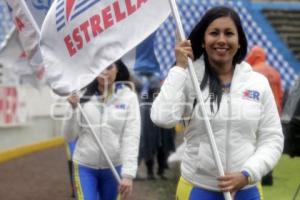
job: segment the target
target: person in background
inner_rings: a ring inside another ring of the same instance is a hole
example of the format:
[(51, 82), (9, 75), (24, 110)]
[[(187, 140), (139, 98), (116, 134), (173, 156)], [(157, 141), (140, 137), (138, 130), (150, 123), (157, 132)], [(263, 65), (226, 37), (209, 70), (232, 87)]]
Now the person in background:
[[(274, 96), (278, 111), (281, 116), (282, 110), (283, 91), (282, 89), (281, 80), (279, 72), (274, 68), (267, 64), (267, 57), (266, 53), (264, 49), (258, 46), (254, 46), (250, 51), (247, 56), (246, 61), (251, 65), (254, 70), (255, 71), (264, 75), (268, 80)], [(273, 185), (273, 180), (272, 171), (270, 171), (267, 175), (262, 178), (262, 185)]]
[(169, 169), (168, 158), (170, 155), (170, 153), (175, 151), (175, 128), (167, 129), (163, 128), (159, 128), (159, 144), (157, 154), (157, 162), (158, 166), (157, 175), (163, 180), (164, 180), (168, 179), (166, 175), (165, 174), (165, 170), (168, 169)]
[[(71, 192), (71, 198), (75, 198), (75, 187), (73, 177), (73, 163), (72, 158), (74, 151), (77, 138), (78, 137), (74, 136), (74, 132), (76, 132), (73, 128), (75, 127), (73, 126), (67, 126), (66, 124), (68, 120), (64, 120), (62, 124), (62, 128), (61, 132), (63, 133), (63, 136), (68, 132), (67, 136), (68, 135), (73, 135), (72, 137), (73, 139), (65, 142), (66, 147), (67, 159), (68, 171), (70, 180)], [(72, 108), (71, 110), (75, 109), (77, 106), (78, 101), (79, 103), (79, 98), (77, 94), (76, 95), (72, 95), (67, 98), (68, 104)], [(69, 118), (68, 117), (70, 114), (70, 108), (68, 107), (65, 114), (65, 118)]]
[[(186, 125), (184, 154), (181, 166), (181, 177), (178, 184), (176, 198), (180, 200), (224, 200), (223, 192), (230, 192), (235, 200), (261, 200), (261, 195), (258, 185), (262, 177), (270, 171), (276, 164), (281, 156), (283, 148), (283, 135), (278, 112), (272, 91), (266, 78), (262, 75), (253, 71), (250, 65), (243, 61), (247, 52), (247, 40), (238, 14), (232, 9), (228, 7), (218, 6), (208, 10), (192, 31), (188, 40), (178, 42), (175, 48), (176, 64), (169, 72), (159, 94), (154, 101), (151, 112), (151, 118), (156, 125), (167, 128), (174, 127), (180, 120), (184, 120)], [(209, 118), (225, 175), (220, 177), (215, 162), (209, 138), (203, 118), (200, 111), (199, 106), (204, 106)], [(188, 74), (188, 58), (192, 59), (203, 95), (204, 105), (198, 105), (194, 88)]]
[[(78, 108), (76, 106), (78, 102), (70, 102), (74, 110), (72, 115), (65, 125), (66, 127), (64, 132), (66, 140), (70, 141), (75, 138), (77, 139), (72, 159), (74, 167), (74, 179), (76, 187), (76, 196), (78, 200), (116, 200), (119, 192), (123, 200), (129, 199), (133, 188), (133, 178), (135, 178), (137, 169), (137, 159), (139, 146), (140, 132), (140, 113), (137, 95), (127, 84), (130, 79), (128, 70), (121, 60), (119, 60), (105, 69), (92, 83), (88, 85), (85, 92), (79, 101), (97, 136), (102, 143), (116, 170), (121, 175), (121, 182), (119, 186), (105, 158), (81, 113), (76, 112)], [(72, 127), (74, 131), (69, 131)], [(68, 134), (75, 133), (72, 135)]]
[(292, 158), (296, 156), (300, 157), (300, 77), (298, 74), (298, 77), (290, 88), (284, 105), (281, 120), (284, 132), (285, 138), (284, 149), (284, 153), (288, 155)]
[(282, 107), (283, 93), (281, 81), (280, 74), (276, 69), (268, 64), (267, 63), (267, 57), (266, 53), (264, 49), (258, 46), (254, 46), (250, 51), (246, 59), (246, 62), (248, 62), (256, 72), (263, 74), (268, 80), (272, 90), (275, 100), (279, 114), (281, 115), (282, 111)]
[[(167, 179), (164, 172), (168, 168), (167, 161), (168, 156), (170, 151), (174, 151), (175, 146), (174, 141), (175, 134), (173, 129), (164, 129), (159, 127), (154, 124), (150, 118), (150, 112), (153, 101), (155, 97), (159, 91), (160, 87), (160, 79), (152, 73), (141, 72), (135, 77), (137, 81), (138, 79), (137, 85), (139, 96), (141, 115), (141, 119), (142, 129), (140, 142), (139, 159), (140, 165), (144, 161), (146, 167), (147, 179), (150, 180), (156, 180), (156, 174), (163, 180)], [(155, 171), (155, 163), (157, 163), (157, 171)], [(138, 179), (142, 179), (142, 177), (138, 177)]]
[(154, 180), (155, 178), (154, 170), (155, 158), (156, 157), (159, 144), (159, 128), (151, 121), (150, 116), (150, 112), (153, 100), (155, 95), (159, 89), (159, 78), (152, 73), (140, 72), (136, 76), (140, 83), (140, 87), (136, 87), (140, 89), (138, 89), (141, 114), (141, 128), (142, 126), (141, 133), (140, 143), (139, 156), (139, 165), (144, 161), (146, 167), (147, 177), (148, 180)]
[(67, 156), (68, 162), (67, 160), (68, 167), (68, 171), (70, 180), (71, 192), (71, 198), (75, 198), (75, 188), (73, 176), (73, 165), (72, 156), (74, 152), (75, 147), (77, 139), (75, 139), (66, 143), (66, 148)]
[[(167, 166), (166, 160), (169, 153), (169, 151), (173, 150), (174, 142), (173, 140), (169, 140), (170, 136), (174, 138), (174, 134), (169, 134), (169, 130), (165, 130), (158, 127), (151, 121), (150, 116), (150, 112), (153, 101), (160, 89), (161, 83), (161, 75), (160, 66), (156, 58), (154, 50), (154, 46), (155, 32), (138, 45), (136, 49), (136, 61), (133, 68), (135, 73), (135, 80), (136, 86), (139, 96), (141, 115), (142, 132), (141, 133), (139, 156), (139, 164), (141, 164), (143, 160), (146, 166), (148, 180), (156, 180), (155, 169), (155, 164), (156, 160), (158, 169), (156, 174), (162, 179), (166, 179), (164, 172)], [(142, 179), (141, 175), (138, 179)]]

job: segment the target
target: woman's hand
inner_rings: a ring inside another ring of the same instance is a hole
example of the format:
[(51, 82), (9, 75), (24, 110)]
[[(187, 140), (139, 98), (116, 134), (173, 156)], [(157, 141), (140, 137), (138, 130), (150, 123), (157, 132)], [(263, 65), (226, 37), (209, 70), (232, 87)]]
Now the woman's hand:
[(71, 105), (74, 110), (76, 108), (78, 103), (79, 103), (79, 99), (78, 95), (74, 94), (74, 95), (69, 96), (67, 100), (68, 100), (68, 101)]
[(188, 65), (188, 57), (192, 59), (194, 58), (192, 49), (190, 40), (184, 40), (186, 41), (178, 42), (175, 47), (176, 65), (185, 69)]
[(123, 177), (119, 186), (119, 192), (121, 196), (121, 200), (128, 200), (130, 196), (132, 193), (133, 186), (133, 182), (131, 178), (127, 178), (125, 177), (124, 179)]
[(240, 172), (236, 172), (232, 173), (226, 173), (225, 176), (218, 177), (219, 183), (219, 187), (222, 192), (229, 192), (234, 193), (236, 192), (245, 186), (248, 185), (248, 181), (247, 177), (246, 177)]

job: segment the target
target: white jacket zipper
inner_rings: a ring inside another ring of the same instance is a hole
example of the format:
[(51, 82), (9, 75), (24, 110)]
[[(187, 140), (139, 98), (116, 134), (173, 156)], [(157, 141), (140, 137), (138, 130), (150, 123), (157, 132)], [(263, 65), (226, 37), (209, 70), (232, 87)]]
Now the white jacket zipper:
[(225, 172), (229, 172), (230, 168), (230, 135), (232, 115), (231, 97), (230, 92), (227, 96), (227, 102), (228, 114), (228, 118), (226, 124), (226, 138), (225, 155)]

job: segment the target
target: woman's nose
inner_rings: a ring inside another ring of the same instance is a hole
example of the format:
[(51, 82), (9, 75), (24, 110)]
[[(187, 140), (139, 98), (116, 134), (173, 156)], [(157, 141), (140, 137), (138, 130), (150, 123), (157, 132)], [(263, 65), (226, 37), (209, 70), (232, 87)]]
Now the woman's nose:
[(226, 36), (224, 34), (220, 34), (217, 42), (220, 44), (225, 44), (226, 42)]

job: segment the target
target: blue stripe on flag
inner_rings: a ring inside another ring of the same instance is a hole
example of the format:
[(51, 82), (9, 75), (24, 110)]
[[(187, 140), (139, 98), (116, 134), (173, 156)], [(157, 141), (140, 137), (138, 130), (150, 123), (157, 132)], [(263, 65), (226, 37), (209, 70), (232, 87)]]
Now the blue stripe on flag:
[(61, 26), (57, 27), (57, 31), (60, 31), (65, 25), (65, 24), (64, 22)]
[(64, 1), (63, 1), (57, 5), (57, 9), (62, 8), (60, 7), (64, 6)]
[(81, 9), (77, 11), (72, 15), (71, 20), (72, 20), (83, 12), (87, 10), (87, 9), (91, 7), (95, 4), (99, 2), (101, 0), (91, 0), (90, 3)]
[(64, 20), (64, 16), (62, 16), (56, 20), (57, 25), (59, 25), (65, 22), (62, 21)]
[(62, 7), (61, 10), (57, 9), (56, 16), (57, 18), (61, 16), (59, 15), (62, 15), (64, 11), (64, 7)]
[(76, 11), (76, 10), (85, 5), (89, 3), (91, 0), (83, 0), (79, 3), (76, 4), (78, 5), (76, 5), (74, 10)]
[(64, 6), (64, 2), (66, 1), (62, 0), (58, 0), (58, 3), (56, 9), (56, 19), (57, 31), (61, 30), (65, 25), (64, 18), (65, 20), (64, 9), (65, 11)]

